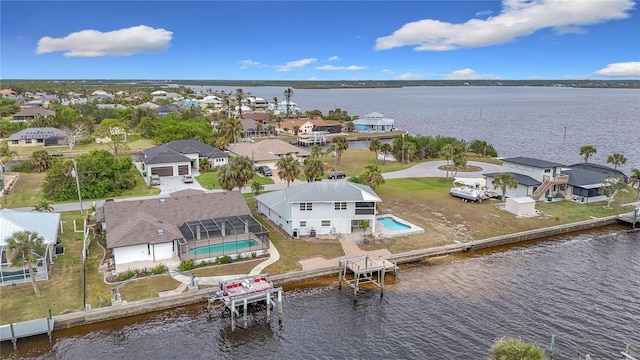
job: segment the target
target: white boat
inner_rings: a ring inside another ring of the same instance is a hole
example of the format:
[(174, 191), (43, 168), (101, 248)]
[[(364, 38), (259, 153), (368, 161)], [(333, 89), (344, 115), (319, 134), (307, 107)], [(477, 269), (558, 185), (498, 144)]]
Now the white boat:
[(455, 186), (450, 189), (450, 194), (455, 197), (461, 198), (464, 202), (481, 202), (489, 197), (485, 194), (485, 190), (479, 189), (474, 188), (469, 186)]

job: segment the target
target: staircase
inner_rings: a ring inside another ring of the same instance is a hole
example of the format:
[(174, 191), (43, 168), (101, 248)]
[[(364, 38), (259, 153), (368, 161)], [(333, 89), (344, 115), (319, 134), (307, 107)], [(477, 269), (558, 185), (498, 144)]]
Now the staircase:
[(542, 183), (534, 193), (531, 197), (536, 201), (537, 201), (550, 189), (552, 185), (556, 185), (567, 184), (569, 179), (568, 175), (559, 175), (552, 177), (545, 175)]

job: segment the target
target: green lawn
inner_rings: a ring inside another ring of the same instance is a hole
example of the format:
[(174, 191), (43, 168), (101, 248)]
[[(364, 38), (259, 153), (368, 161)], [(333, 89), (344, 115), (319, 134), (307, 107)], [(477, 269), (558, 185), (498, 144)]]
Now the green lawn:
[[(218, 180), (216, 171), (211, 171), (209, 172), (205, 172), (195, 178), (198, 183), (205, 188), (210, 190), (215, 188), (216, 190), (221, 188)], [(273, 184), (274, 182), (271, 178), (261, 176), (256, 173), (254, 175), (253, 180), (257, 180), (260, 184), (264, 185), (269, 184)], [(248, 184), (245, 186), (249, 186), (252, 184)]]

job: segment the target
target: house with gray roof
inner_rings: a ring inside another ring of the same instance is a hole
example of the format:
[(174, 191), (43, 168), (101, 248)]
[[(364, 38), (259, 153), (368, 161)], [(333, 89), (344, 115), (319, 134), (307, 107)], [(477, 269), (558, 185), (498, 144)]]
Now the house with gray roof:
[(51, 127), (43, 127), (41, 128), (30, 128), (24, 129), (13, 134), (7, 139), (9, 145), (18, 147), (27, 146), (53, 146), (66, 145), (66, 135), (62, 130)]
[(393, 131), (394, 125), (394, 119), (390, 119), (386, 118), (381, 113), (374, 112), (367, 115), (360, 119), (354, 120), (353, 123), (357, 132), (388, 132)]
[(47, 280), (52, 260), (53, 260), (54, 247), (58, 242), (58, 233), (60, 229), (60, 213), (38, 212), (30, 212), (16, 211), (8, 209), (0, 209), (0, 285), (4, 285), (30, 281), (28, 270), (26, 272), (24, 267), (14, 267), (10, 265), (9, 257), (6, 252), (9, 238), (16, 232), (25, 231), (34, 232), (43, 237), (45, 248), (44, 254), (37, 254), (38, 261), (34, 270), (36, 280)]
[(522, 197), (530, 197), (537, 201), (542, 198), (557, 197), (562, 197), (568, 180), (568, 176), (562, 173), (562, 164), (549, 161), (525, 157), (504, 158), (501, 172), (483, 174), (486, 180), (486, 187), (493, 188), (492, 182), (499, 173), (510, 173), (514, 175), (519, 186), (515, 189), (508, 189), (506, 195), (513, 198)]
[(251, 216), (251, 211), (242, 195), (239, 191), (231, 191), (208, 193), (198, 190), (182, 190), (164, 198), (114, 202), (106, 203), (98, 211), (96, 218), (106, 233), (106, 243), (113, 256), (111, 260), (118, 272), (144, 267), (148, 267), (150, 263), (175, 266), (183, 260), (214, 260), (219, 257), (230, 256), (234, 258), (238, 256), (251, 257), (253, 253), (259, 254), (266, 253), (269, 246), (269, 231)]
[(294, 238), (300, 236), (315, 236), (319, 234), (350, 234), (360, 227), (360, 221), (365, 220), (369, 222), (371, 232), (375, 233), (376, 215), (376, 204), (383, 200), (368, 186), (347, 181), (335, 181), (323, 181), (309, 182), (256, 196), (258, 211), (282, 228), (287, 233)]
[(621, 175), (626, 183), (629, 178), (621, 171), (607, 166), (584, 162), (570, 165), (563, 169), (563, 173), (569, 177), (567, 187), (565, 193), (565, 197), (574, 201), (582, 203), (587, 203), (599, 201), (605, 201), (607, 197), (599, 193), (600, 187), (602, 187), (603, 181), (607, 176), (614, 175)]
[(26, 107), (22, 109), (16, 113), (12, 115), (12, 122), (24, 122), (35, 119), (36, 116), (41, 116), (45, 118), (52, 116), (55, 116), (56, 112), (52, 110), (50, 110), (37, 106), (31, 107)]
[(143, 150), (143, 163), (147, 175), (172, 176), (192, 174), (192, 169), (199, 170), (201, 159), (207, 158), (212, 167), (220, 166), (228, 163), (228, 154), (222, 150), (196, 140), (177, 140), (155, 147)]

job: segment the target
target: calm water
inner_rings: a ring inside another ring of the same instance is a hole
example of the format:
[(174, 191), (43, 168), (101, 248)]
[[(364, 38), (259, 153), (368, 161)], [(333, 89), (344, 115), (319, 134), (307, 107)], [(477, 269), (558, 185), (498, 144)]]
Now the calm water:
[(461, 257), (448, 257), (402, 267), (396, 278), (388, 276), (383, 299), (377, 290), (362, 291), (355, 302), (351, 290), (338, 290), (335, 278), (306, 287), (285, 291), (283, 323), (279, 325), (275, 316), (270, 324), (265, 324), (265, 312), (258, 312), (251, 316), (249, 328), (230, 332), (230, 318), (208, 317), (205, 304), (54, 333), (55, 343), (50, 348), (45, 337), (19, 341), (19, 353), (12, 355), (11, 347), (4, 344), (2, 355), (8, 358), (71, 359), (309, 359), (485, 359), (491, 342), (502, 336), (521, 337), (547, 346), (552, 335), (557, 335), (555, 359), (576, 359), (578, 352), (591, 354), (593, 359), (616, 359), (626, 343), (640, 350), (640, 233), (626, 233), (616, 227), (582, 234), (558, 237), (548, 241)]
[[(340, 108), (352, 115), (363, 117), (372, 112), (377, 112), (395, 120), (396, 127), (403, 129), (414, 135), (449, 136), (467, 140), (482, 139), (493, 145), (501, 157), (526, 156), (542, 158), (568, 165), (584, 161), (579, 154), (579, 147), (589, 144), (596, 146), (597, 152), (590, 161), (605, 165), (608, 155), (617, 152), (624, 154), (629, 161), (620, 168), (628, 174), (632, 168), (640, 168), (640, 89), (579, 89), (560, 87), (460, 87), (412, 87), (388, 89), (341, 89), (319, 90), (294, 89), (292, 100), (303, 110), (321, 110), (325, 115), (329, 110)], [(284, 88), (272, 87), (243, 88), (244, 91), (271, 101), (275, 95), (282, 102)], [(229, 87), (212, 88), (234, 93), (237, 88)]]

